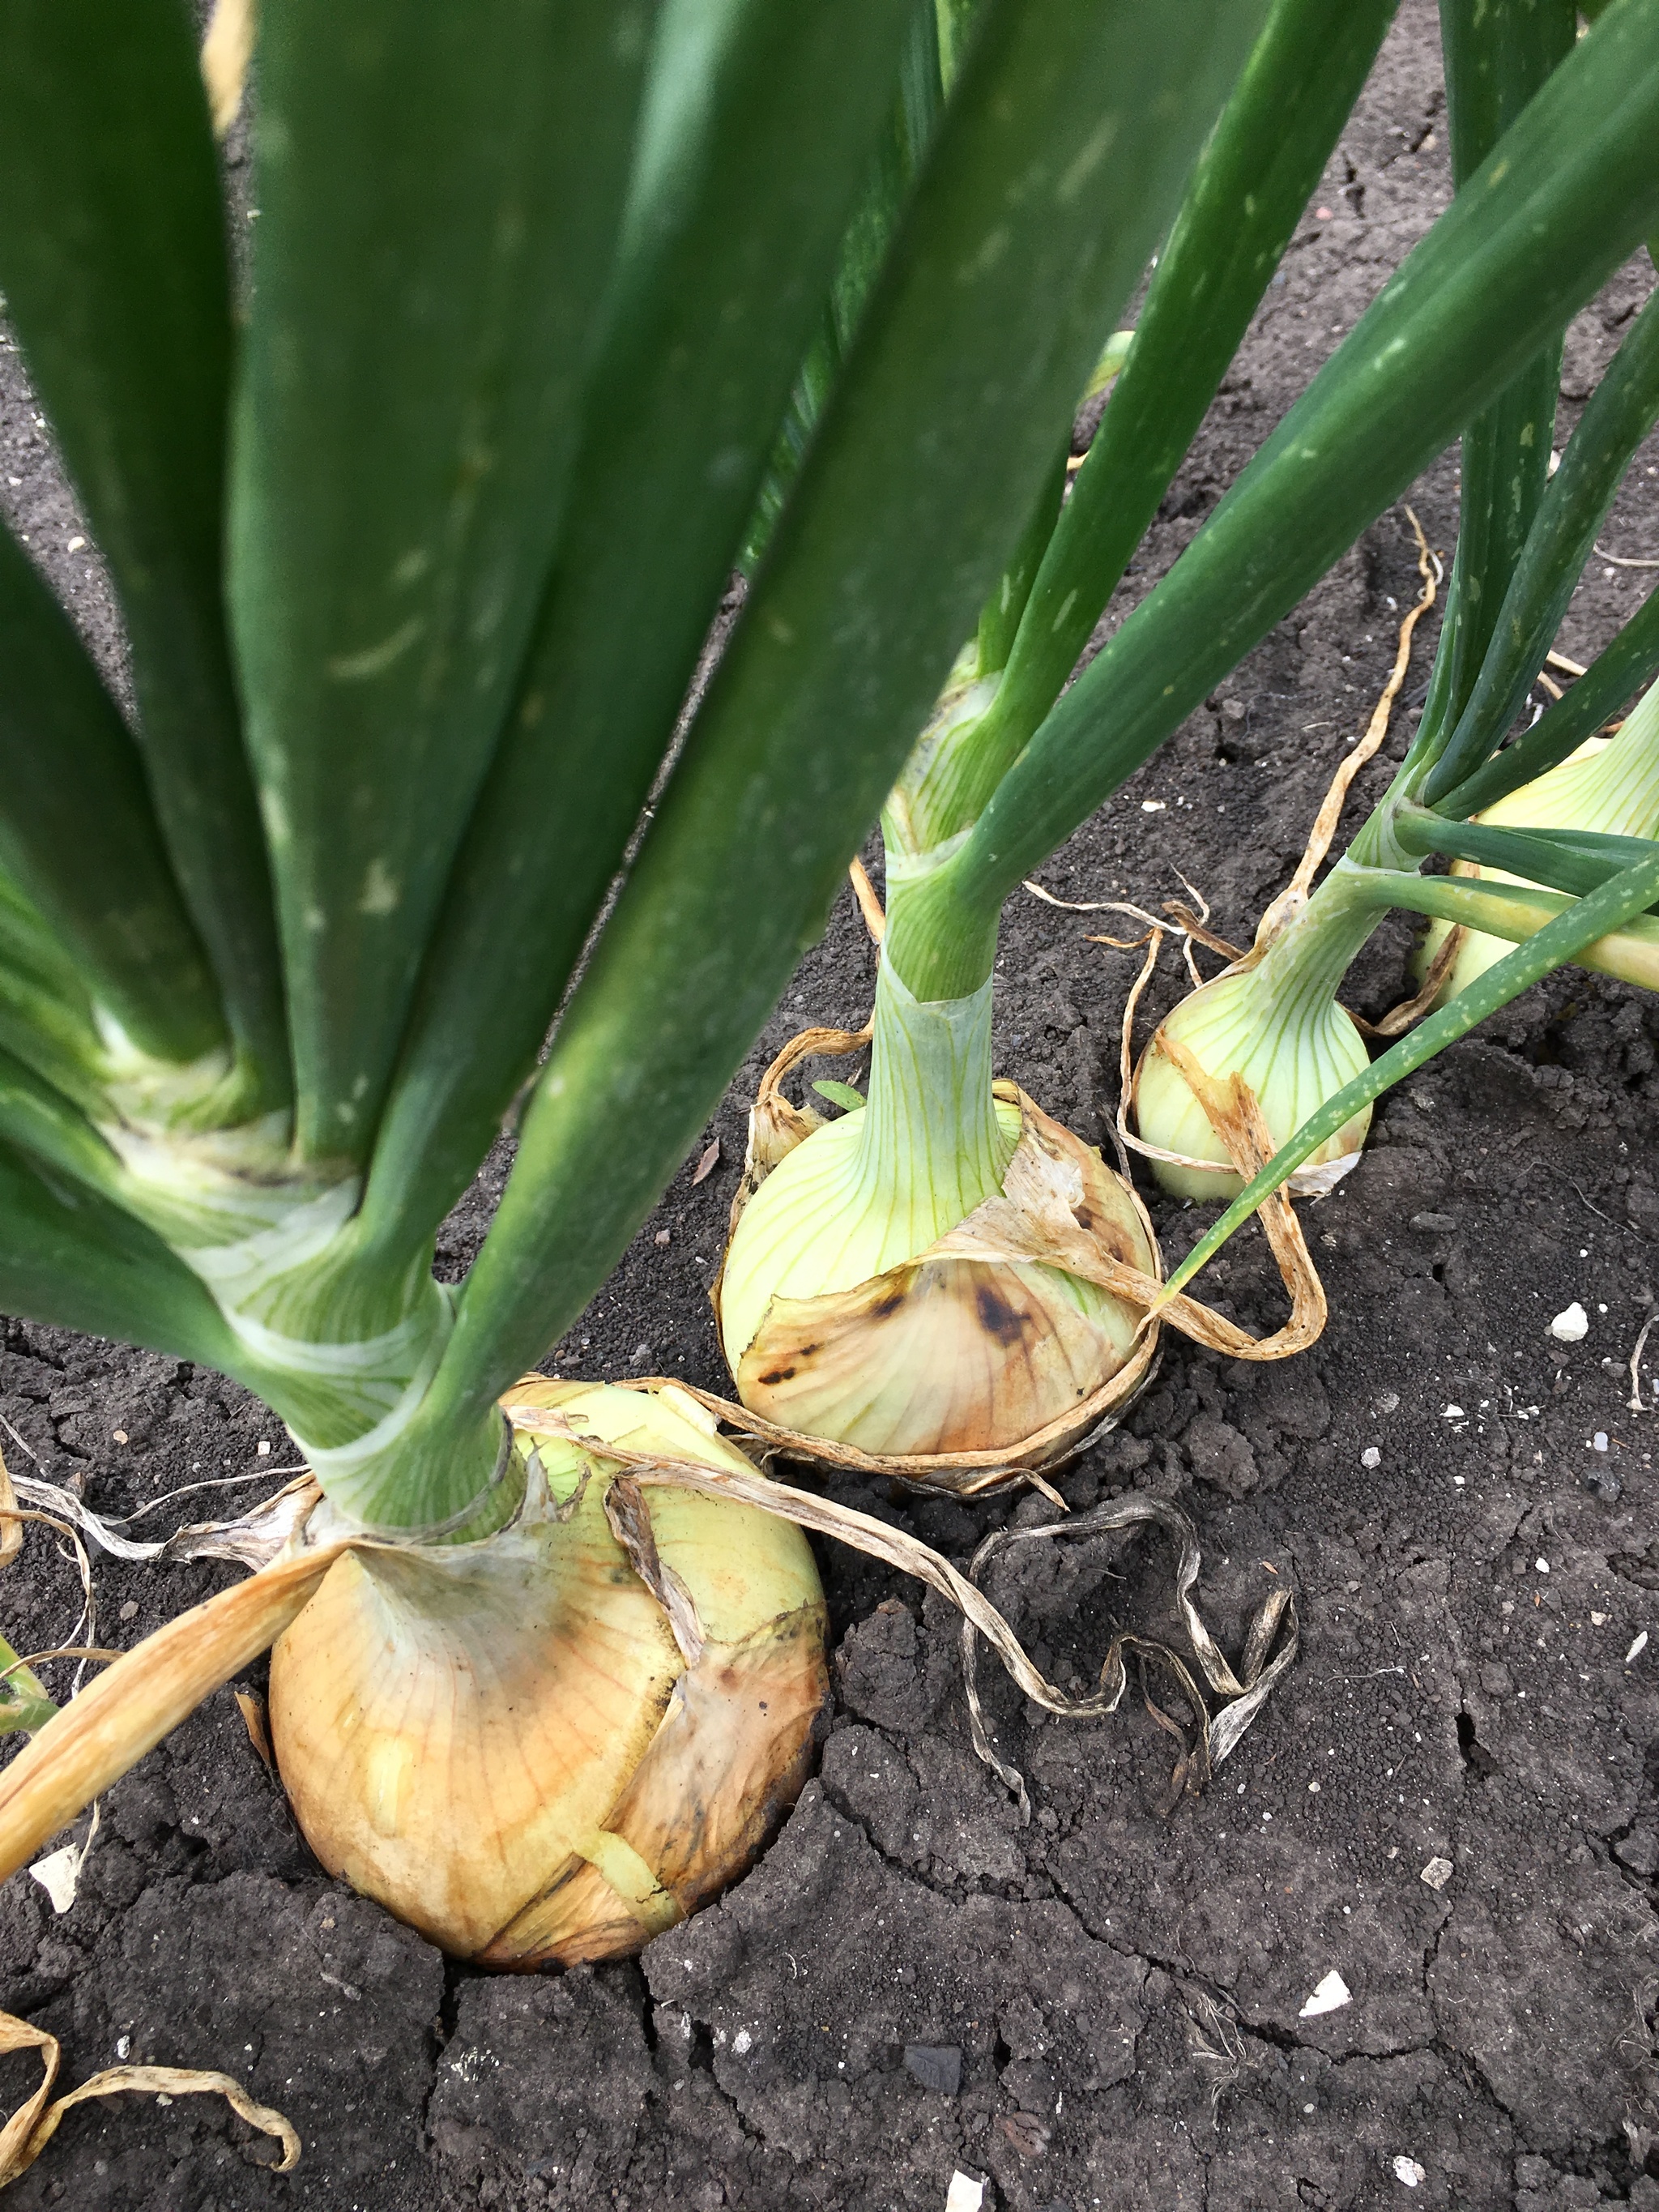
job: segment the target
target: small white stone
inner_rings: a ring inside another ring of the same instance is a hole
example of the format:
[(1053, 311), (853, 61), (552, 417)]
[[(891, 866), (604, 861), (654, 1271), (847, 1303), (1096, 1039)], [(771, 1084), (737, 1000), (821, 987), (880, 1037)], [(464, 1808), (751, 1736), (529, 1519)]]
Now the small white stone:
[(1459, 1404), (1449, 1403), (1443, 1410), (1442, 1419), (1457, 1419), (1465, 1418), (1464, 1409)]
[(1549, 1561), (1545, 1558), (1540, 1555), (1535, 1560), (1534, 1564), (1536, 1571), (1542, 1574), (1547, 1574), (1551, 1571)]
[(1419, 1878), (1424, 1883), (1437, 1892), (1443, 1890), (1452, 1877), (1455, 1869), (1451, 1862), (1444, 1857), (1437, 1855), (1431, 1857), (1421, 1870)]
[(1360, 1455), (1361, 1466), (1368, 1469), (1374, 1469), (1380, 1465), (1381, 1456), (1380, 1449), (1373, 1445), (1365, 1448)]
[(1606, 1453), (1609, 1448), (1609, 1440), (1607, 1431), (1596, 1431), (1592, 1439), (1592, 1448), (1599, 1453)]
[(1589, 1319), (1583, 1304), (1576, 1301), (1553, 1318), (1549, 1325), (1549, 1333), (1553, 1339), (1562, 1343), (1575, 1343), (1582, 1340), (1588, 1335)]
[(1606, 1624), (1609, 1617), (1607, 1613), (1592, 1610), (1589, 1615), (1590, 1621), (1594, 1626), (1599, 1627)]
[(57, 1915), (67, 1912), (75, 1903), (82, 1856), (80, 1846), (70, 1844), (32, 1863), (28, 1871), (46, 1892)]
[(1334, 1969), (1322, 1978), (1300, 2009), (1299, 2016), (1305, 2019), (1316, 2016), (1339, 2009), (1352, 2002), (1352, 1993), (1340, 1973)]
[(1642, 1653), (1649, 1642), (1649, 1632), (1644, 1629), (1634, 1639), (1626, 1655), (1625, 1662), (1626, 1666), (1631, 1665)]
[(732, 2046), (734, 2055), (743, 2057), (752, 2048), (752, 2037), (747, 2027), (740, 2027), (732, 2038)]
[(953, 2172), (947, 2192), (945, 2212), (981, 2212), (984, 2198), (984, 2184), (982, 2180), (971, 2179), (958, 2169)]
[(1166, 802), (1158, 799), (1146, 799), (1141, 802), (1141, 811), (1150, 813), (1166, 810)]
[(1392, 2163), (1392, 2169), (1395, 2178), (1407, 2188), (1415, 2189), (1427, 2178), (1426, 2170), (1421, 2164), (1408, 2155), (1402, 2154), (1395, 2157)]
[(118, 2060), (125, 2061), (131, 2056), (131, 2042), (130, 2035), (124, 2034), (117, 2041), (115, 2046), (115, 2054)]

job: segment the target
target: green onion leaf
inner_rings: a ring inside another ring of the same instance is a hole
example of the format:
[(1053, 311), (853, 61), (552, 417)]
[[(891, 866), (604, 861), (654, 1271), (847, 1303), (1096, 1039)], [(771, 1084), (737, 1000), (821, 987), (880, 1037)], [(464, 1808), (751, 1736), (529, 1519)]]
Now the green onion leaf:
[[(1650, 229), (1659, 210), (1659, 0), (1619, 0), (1528, 106), (1489, 161), (1405, 263), (1242, 477), (1171, 572), (1132, 615), (1054, 711), (1005, 781), (955, 860), (938, 872), (939, 894), (994, 911), (1015, 886), (1150, 754), (1471, 417), (1594, 292)], [(955, 981), (944, 972), (927, 988), (948, 993)]]
[(894, 251), (760, 578), (627, 884), (562, 1022), (531, 1104), (502, 1206), (468, 1284), (434, 1401), (481, 1407), (546, 1346), (591, 1293), (699, 1131), (829, 907), (1030, 507), (1088, 374), (1176, 201), (1182, 178), (1261, 19), (1249, 2), (1194, 8), (1006, 0), (988, 7)]
[(78, 1036), (58, 1037), (91, 1077), (99, 1053), (84, 1002), (59, 995), (73, 985), (61, 969), (80, 967), (84, 988), (142, 1049), (164, 1060), (188, 1062), (225, 1042), (217, 989), (183, 905), (156, 820), (139, 753), (62, 608), (9, 534), (0, 528), (0, 862), (32, 912), (35, 942), (57, 972), (48, 988)]
[(1467, 818), (1563, 763), (1659, 669), (1659, 592), (1656, 590), (1566, 694), (1529, 730), (1437, 803), (1437, 811), (1448, 818)]
[(362, 1159), (372, 1139), (422, 957), (467, 817), (500, 732), (550, 559), (580, 421), (578, 398), (621, 222), (649, 20), (643, 1), (506, 0), (483, 10), (356, 0), (344, 23), (333, 0), (285, 0), (262, 14), (252, 314), (245, 345), (233, 444), (228, 586), (248, 726), (276, 884), (302, 1158)]
[[(839, 241), (890, 101), (906, 10), (896, 0), (852, 0), (838, 9), (779, 9), (768, 0), (745, 0), (712, 57), (665, 46), (647, 103), (647, 127), (669, 90), (678, 108), (653, 140), (664, 178), (642, 210), (637, 181), (629, 255), (592, 389), (566, 526), (511, 720), (461, 849), (441, 915), (369, 1181), (362, 1234), (409, 1249), (432, 1231), (468, 1183), (518, 1089), (532, 1074), (562, 994), (659, 770), (753, 502), (776, 422), (830, 280)], [(664, 27), (703, 12), (680, 1)]]
[(1546, 490), (1460, 720), (1421, 788), (1430, 805), (1475, 775), (1520, 711), (1556, 635), (1608, 508), (1633, 457), (1659, 416), (1659, 294), (1648, 300), (1593, 394)]
[[(130, 636), (146, 764), (178, 881), (210, 962), (258, 1107), (283, 1104), (288, 1084), (281, 983), (263, 842), (240, 736), (221, 594), (224, 458), (233, 339), (217, 165), (188, 12), (172, 0), (95, 0), (47, 6), (8, 0), (0, 10), (0, 283), (98, 545), (109, 563)], [(169, 915), (165, 945), (152, 931), (143, 941), (151, 980), (126, 994), (136, 1036), (165, 1057), (191, 1058), (220, 1024), (197, 953)], [(98, 814), (113, 834), (131, 819), (139, 849), (125, 876), (152, 867), (155, 833), (133, 773), (107, 787), (60, 754), (81, 821)], [(153, 915), (178, 899), (153, 881), (145, 902)], [(179, 1014), (166, 1013), (169, 963), (177, 972)], [(53, 899), (33, 894), (56, 923), (70, 893)]]
[(969, 823), (1054, 702), (1183, 459), (1316, 185), (1395, 12), (1397, 0), (1278, 0), (1197, 166), (1152, 278), (1128, 357), (1046, 551), (999, 691), (967, 766), (973, 780), (932, 823), (939, 839)]

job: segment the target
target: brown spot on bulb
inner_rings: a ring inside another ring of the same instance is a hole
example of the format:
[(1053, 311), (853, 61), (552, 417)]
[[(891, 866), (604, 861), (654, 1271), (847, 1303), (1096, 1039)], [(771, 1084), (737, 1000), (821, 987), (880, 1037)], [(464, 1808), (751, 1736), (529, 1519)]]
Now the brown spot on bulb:
[(1018, 1343), (1023, 1337), (1029, 1316), (1018, 1310), (991, 1284), (981, 1282), (975, 1288), (975, 1303), (980, 1326), (994, 1340), (1006, 1347)]

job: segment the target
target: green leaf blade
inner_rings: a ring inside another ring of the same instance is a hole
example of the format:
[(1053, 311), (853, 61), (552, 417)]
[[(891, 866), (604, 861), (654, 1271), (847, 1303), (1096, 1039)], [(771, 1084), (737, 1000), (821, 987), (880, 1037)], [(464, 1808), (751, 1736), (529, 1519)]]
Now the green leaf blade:
[(0, 281), (98, 544), (108, 562), (131, 639), (143, 747), (170, 856), (196, 929), (212, 961), (230, 1024), (263, 1104), (281, 1104), (287, 1095), (286, 1044), (272, 913), (258, 817), (242, 745), (222, 599), (224, 453), (233, 341), (216, 161), (187, 12), (170, 0), (70, 0), (49, 7), (7, 0), (0, 12)]
[(1632, 459), (1659, 416), (1659, 294), (1645, 304), (1592, 395), (1542, 497), (1461, 717), (1421, 788), (1430, 805), (1475, 774), (1520, 711), (1556, 635), (1604, 520)]
[(512, 720), (478, 800), (439, 920), (369, 1180), (362, 1227), (367, 1247), (429, 1231), (468, 1182), (518, 1088), (531, 1074), (564, 988), (656, 777), (722, 593), (801, 354), (819, 314), (843, 230), (890, 101), (908, 10), (903, 0), (853, 0), (832, 11), (750, 3), (730, 11), (728, 36), (694, 81), (691, 58), (676, 56), (679, 149), (647, 214), (635, 209), (628, 259), (592, 390), (565, 527)]
[(1421, 242), (1233, 487), (1185, 554), (1056, 707), (997, 792), (958, 857), (939, 872), (939, 893), (991, 911), (1167, 736), (1538, 348), (1540, 337), (1564, 324), (1650, 228), (1659, 209), (1659, 175), (1650, 155), (1659, 129), (1659, 0), (1620, 0), (1524, 112), (1495, 156)]
[(179, 895), (153, 809), (138, 750), (62, 609), (9, 533), (0, 529), (0, 863), (24, 896), (38, 928), (43, 923), (58, 961), (79, 964), (85, 988), (141, 1048), (165, 1060), (188, 1062), (224, 1043), (217, 988)]
[(1659, 590), (1656, 590), (1577, 683), (1527, 732), (1436, 803), (1437, 811), (1448, 818), (1468, 818), (1565, 761), (1659, 670)]
[(460, 835), (499, 732), (550, 559), (579, 420), (578, 397), (621, 222), (648, 20), (647, 8), (566, 0), (508, 0), (486, 9), (408, 9), (379, 0), (342, 14), (326, 0), (293, 0), (263, 17), (252, 310), (236, 409), (230, 544), (231, 597), (249, 730), (276, 883), (304, 1156), (362, 1159), (371, 1141), (421, 959)]

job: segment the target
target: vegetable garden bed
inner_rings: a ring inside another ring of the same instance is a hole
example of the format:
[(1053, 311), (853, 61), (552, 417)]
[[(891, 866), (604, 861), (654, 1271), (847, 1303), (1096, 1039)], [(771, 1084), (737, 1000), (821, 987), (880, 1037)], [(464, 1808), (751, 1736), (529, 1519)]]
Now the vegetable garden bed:
[[(1092, 1728), (1050, 1722), (985, 1669), (989, 1717), (1032, 1789), (1030, 1826), (969, 1750), (955, 1616), (872, 1561), (819, 1547), (836, 1643), (836, 1709), (817, 1778), (754, 1875), (633, 1964), (536, 1978), (475, 1974), (320, 1874), (224, 1691), (112, 1790), (70, 1911), (21, 1878), (0, 1889), (0, 2002), (62, 2038), (67, 2082), (126, 2060), (227, 2069), (300, 2129), (306, 2161), (292, 2181), (264, 2172), (276, 2150), (212, 2100), (99, 2102), (72, 2112), (13, 2201), (82, 2209), (444, 2206), (939, 2207), (958, 2168), (1007, 2208), (1353, 2206), (1659, 2205), (1642, 2165), (1659, 2117), (1656, 1649), (1659, 1596), (1651, 1412), (1632, 1412), (1629, 1358), (1659, 1288), (1659, 1012), (1640, 992), (1568, 969), (1382, 1101), (1360, 1166), (1304, 1219), (1332, 1304), (1323, 1338), (1290, 1364), (1248, 1368), (1167, 1341), (1160, 1375), (1122, 1427), (1060, 1480), (1073, 1507), (1135, 1485), (1181, 1500), (1200, 1525), (1203, 1607), (1230, 1652), (1275, 1579), (1297, 1591), (1303, 1655), (1232, 1761), (1170, 1812), (1171, 1741), (1138, 1706)], [(1413, 538), (1395, 509), (1041, 875), (1058, 897), (1159, 902), (1196, 884), (1221, 934), (1243, 939), (1290, 871), (1340, 752), (1364, 727), (1418, 584)], [(1409, 0), (1247, 344), (1110, 619), (1166, 568), (1288, 402), (1449, 198), (1434, 9)], [(120, 1515), (185, 1484), (286, 1464), (283, 1433), (258, 1402), (207, 1370), (13, 1322), (0, 1370), (8, 1458)], [(593, 1378), (664, 1374), (726, 1387), (708, 1300), (759, 1072), (794, 1029), (864, 1019), (874, 966), (848, 894), (707, 1134), (720, 1157), (699, 1182), (696, 1153), (549, 1370)], [(1115, 1104), (1117, 1025), (1136, 958), (1086, 941), (1101, 923), (1017, 896), (1003, 921), (995, 1060), (1049, 1112), (1097, 1143)], [(1156, 1534), (1005, 1554), (988, 1585), (1052, 1680), (1082, 1685), (1117, 1620), (1158, 1632), (1170, 1590), (1169, 1549)], [(6, 508), (108, 662), (109, 607), (8, 353), (0, 438)], [(829, 1488), (965, 1562), (986, 1531), (1051, 1513), (1042, 1501), (928, 1502), (844, 1480)], [(99, 1642), (131, 1644), (229, 1575), (98, 1561)], [(5, 1576), (5, 1626), (21, 1650), (60, 1641), (79, 1595), (39, 1531)], [(1638, 262), (1571, 328), (1559, 444), (1653, 280)], [(1212, 1302), (1258, 1334), (1283, 1316), (1278, 1280), (1254, 1231), (1204, 1278)], [(1559, 641), (1586, 660), (1632, 613), (1650, 575), (1596, 560)], [(1623, 559), (1659, 556), (1659, 444), (1649, 439), (1601, 542)], [(1395, 918), (1370, 945), (1349, 988), (1372, 1018), (1406, 993), (1412, 930)], [(1391, 739), (1354, 794), (1356, 821), (1402, 752), (1431, 659), (1433, 617), (1421, 627)], [(458, 1274), (474, 1253), (506, 1162), (496, 1157), (440, 1237), (440, 1272)], [(1449, 545), (1456, 502), (1449, 458), (1412, 494), (1431, 546)], [(1170, 1266), (1212, 1214), (1147, 1194)], [(138, 1522), (145, 1534), (218, 1509), (218, 1492)], [(9, 2106), (39, 2071), (27, 2055), (0, 2061)], [(1577, 1302), (1589, 1334), (1564, 1345), (1547, 1324)], [(1304, 2013), (1333, 1973), (1348, 2001)]]

